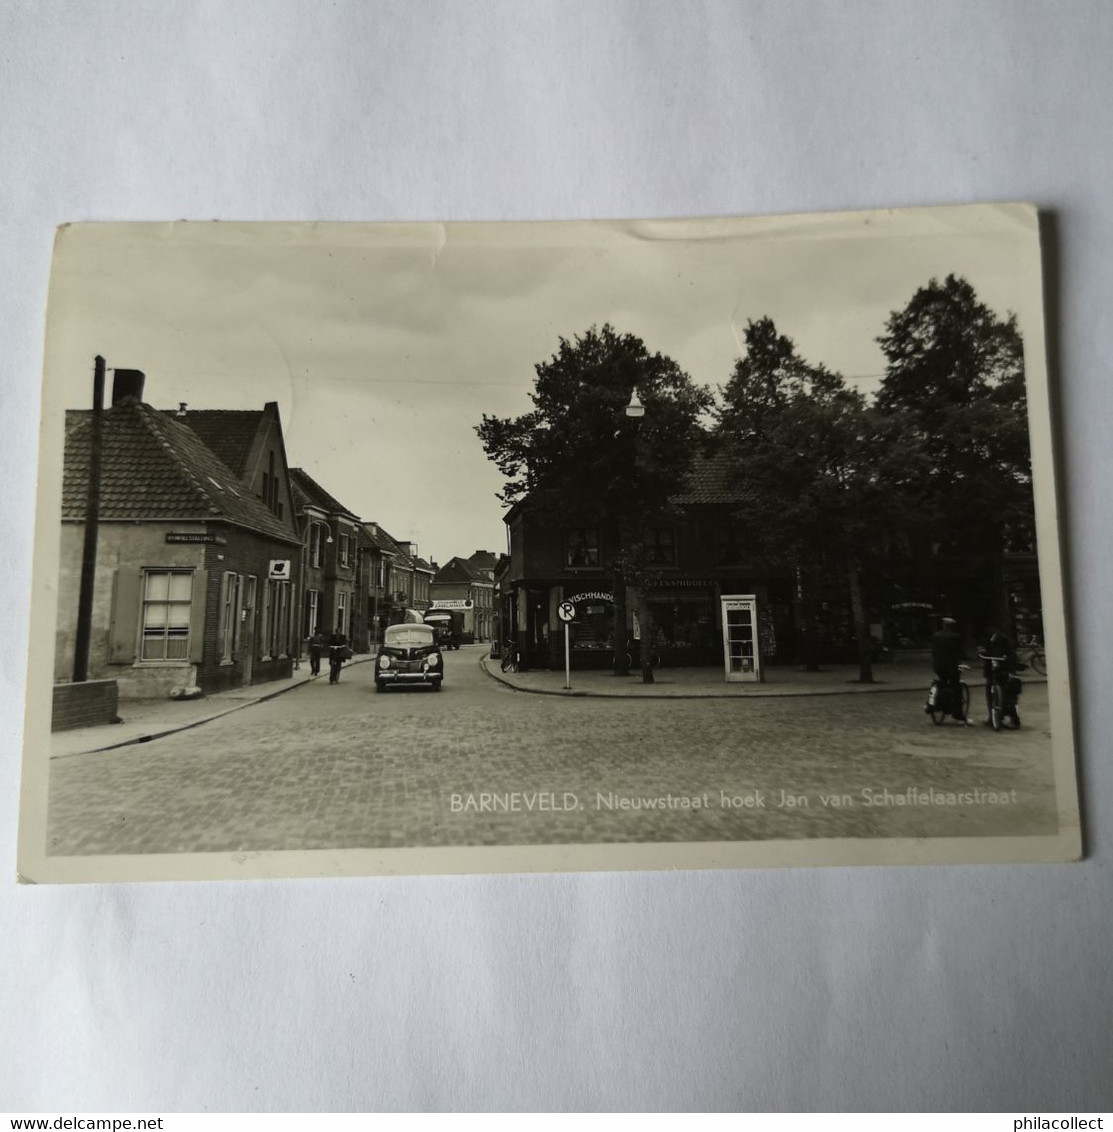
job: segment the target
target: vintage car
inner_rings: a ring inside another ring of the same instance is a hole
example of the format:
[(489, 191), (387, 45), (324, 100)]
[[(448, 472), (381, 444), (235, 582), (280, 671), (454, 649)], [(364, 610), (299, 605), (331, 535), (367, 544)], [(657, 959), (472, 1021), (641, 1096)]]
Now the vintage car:
[(399, 624), (386, 628), (375, 662), (375, 682), (378, 693), (394, 686), (425, 686), (439, 692), (442, 686), (444, 671), (441, 653), (435, 638), (434, 627), (423, 624)]

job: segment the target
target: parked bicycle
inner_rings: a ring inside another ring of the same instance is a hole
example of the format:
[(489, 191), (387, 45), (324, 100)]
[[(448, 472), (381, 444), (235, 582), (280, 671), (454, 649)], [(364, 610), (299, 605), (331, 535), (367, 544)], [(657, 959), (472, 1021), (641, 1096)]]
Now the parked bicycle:
[[(953, 685), (946, 684), (935, 676), (930, 686), (925, 711), (930, 715), (934, 725), (940, 725), (949, 714), (965, 722), (968, 718), (970, 699), (969, 686), (960, 678), (956, 689)], [(967, 671), (970, 665), (960, 664), (958, 668), (960, 673)]]
[[(632, 673), (640, 673), (642, 661), (640, 651), (626, 652), (626, 661), (627, 669)], [(650, 669), (655, 670), (661, 668), (661, 657), (659, 653), (652, 649), (649, 656)]]
[(1022, 687), (1020, 676), (1008, 670), (1007, 657), (979, 653), (979, 658), (991, 664), (991, 674), (986, 685), (986, 694), (988, 721), (994, 731), (1000, 731), (1005, 721), (1010, 720), (1014, 728), (1019, 728), (1020, 722), (1017, 703)]
[(505, 673), (509, 672), (514, 673), (519, 672), (520, 662), (520, 656), (518, 646), (514, 640), (508, 639), (503, 646), (500, 664), (501, 671)]
[(1044, 648), (1038, 636), (1031, 636), (1022, 640), (1018, 653), (1019, 660), (1034, 671), (1041, 675), (1046, 675), (1046, 658)]

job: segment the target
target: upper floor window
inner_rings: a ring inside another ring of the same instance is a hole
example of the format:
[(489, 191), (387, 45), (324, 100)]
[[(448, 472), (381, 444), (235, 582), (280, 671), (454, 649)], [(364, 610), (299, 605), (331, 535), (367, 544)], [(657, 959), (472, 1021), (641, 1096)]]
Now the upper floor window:
[(265, 505), (281, 519), (283, 515), (283, 504), (280, 498), (280, 483), (276, 471), (276, 460), (275, 453), (272, 449), (268, 454), (268, 470), (262, 474), (262, 498)]
[(338, 557), (339, 565), (343, 567), (349, 566), (350, 562), (350, 537), (346, 534), (339, 534)]
[(656, 566), (676, 566), (676, 554), (675, 531), (673, 527), (656, 527), (651, 530), (649, 543), (647, 548), (649, 563)]
[(323, 547), (326, 535), (326, 529), (324, 525), (317, 522), (310, 523), (309, 536), (310, 567), (318, 568), (322, 565), (323, 555)]
[(728, 566), (740, 564), (742, 557), (741, 541), (735, 528), (718, 528), (716, 538), (715, 563), (720, 566)]
[(598, 567), (599, 563), (598, 533), (595, 528), (570, 528), (566, 533), (566, 543), (565, 564), (569, 567)]

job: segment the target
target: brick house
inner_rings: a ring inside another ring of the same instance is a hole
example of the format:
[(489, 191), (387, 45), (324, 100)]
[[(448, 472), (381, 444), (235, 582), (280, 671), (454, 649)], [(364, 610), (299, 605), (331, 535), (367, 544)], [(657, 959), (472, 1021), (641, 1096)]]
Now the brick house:
[(364, 603), (359, 598), (360, 589), (357, 585), (363, 528), (358, 517), (330, 494), (301, 468), (291, 468), (290, 474), (299, 524), (303, 539), (300, 628), (302, 642), (319, 627), (326, 634), (338, 629), (348, 637), (359, 651), (367, 650)]
[[(143, 376), (128, 370), (131, 381), (121, 388), (118, 375), (111, 406), (101, 413), (102, 457), (98, 533), (89, 664), (90, 679), (117, 679), (121, 697), (161, 697), (177, 686), (197, 686), (209, 693), (289, 676), (297, 647), (292, 583), (300, 561), (300, 547), (277, 403), (268, 403), (261, 411), (159, 411), (142, 401)], [(73, 670), (78, 600), (92, 442), (92, 412), (70, 411), (66, 418), (55, 681), (68, 681)]]
[(452, 613), (456, 632), (462, 643), (485, 642), (491, 640), (494, 603), (494, 562), (487, 566), (486, 552), (478, 552), (469, 559), (455, 556), (438, 569), (431, 586), (432, 608)]

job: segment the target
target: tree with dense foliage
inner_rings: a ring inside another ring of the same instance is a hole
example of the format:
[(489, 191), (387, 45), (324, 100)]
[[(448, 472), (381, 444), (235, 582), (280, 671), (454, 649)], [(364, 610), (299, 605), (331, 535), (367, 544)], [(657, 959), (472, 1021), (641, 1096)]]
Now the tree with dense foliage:
[(917, 290), (904, 308), (891, 314), (879, 342), (888, 364), (876, 402), (880, 411), (899, 423), (907, 445), (919, 451), (922, 465), (919, 516), (923, 529), (930, 532), (935, 551), (962, 558), (987, 579), (988, 618), (1002, 624), (1008, 616), (1004, 579), (1004, 552), (1034, 546), (1034, 515), (1022, 339), (1013, 314), (1002, 320), (980, 300), (967, 280), (950, 275), (941, 283), (934, 279)]
[(835, 574), (845, 577), (854, 624), (861, 681), (872, 682), (872, 651), (862, 585), (863, 573), (884, 539), (899, 525), (903, 511), (887, 484), (902, 456), (891, 424), (868, 405), (866, 398), (825, 366), (808, 364), (798, 354), (792, 340), (778, 332), (771, 318), (750, 321), (745, 332), (745, 352), (725, 389), (716, 432), (730, 457), (732, 489), (740, 500), (734, 513), (749, 551), (766, 562), (789, 566), (796, 576), (806, 661), (815, 668), (814, 601), (820, 579)]
[[(500, 498), (508, 504), (524, 501), (558, 523), (578, 525), (590, 519), (609, 534), (607, 560), (600, 563), (614, 578), (616, 625), (615, 653), (620, 669), (625, 655), (623, 590), (628, 581), (640, 593), (645, 621), (645, 594), (653, 582), (644, 551), (644, 526), (665, 511), (704, 436), (701, 419), (712, 407), (711, 392), (695, 384), (676, 362), (661, 353), (651, 353), (640, 338), (605, 325), (591, 328), (572, 339), (560, 338), (557, 353), (536, 366), (531, 411), (512, 419), (484, 415), (477, 431), (486, 453), (507, 479)], [(634, 421), (624, 413), (635, 391), (645, 408), (644, 418)], [(648, 649), (648, 629), (644, 629), (643, 644)]]

